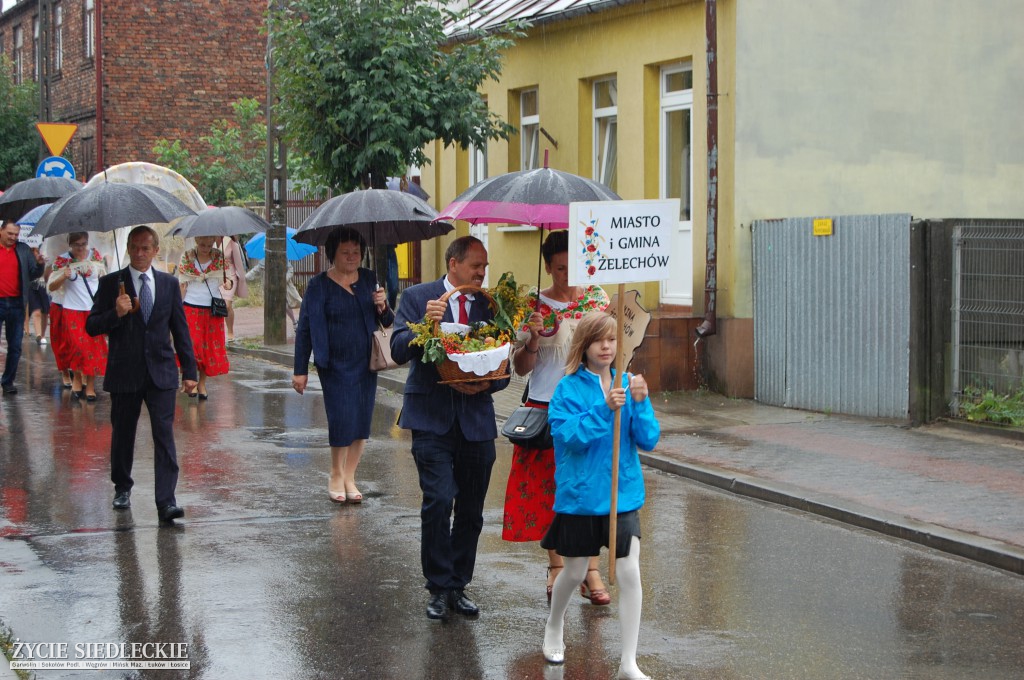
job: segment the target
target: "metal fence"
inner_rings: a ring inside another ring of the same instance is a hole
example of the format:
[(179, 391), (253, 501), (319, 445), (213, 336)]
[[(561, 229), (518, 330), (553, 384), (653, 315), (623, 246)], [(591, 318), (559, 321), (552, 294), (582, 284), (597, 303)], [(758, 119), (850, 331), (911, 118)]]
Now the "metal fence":
[(955, 417), (1019, 424), (1024, 421), (1024, 220), (962, 220), (955, 224), (953, 235), (953, 323), (952, 356), (953, 379), (951, 414)]
[(910, 214), (832, 217), (832, 235), (816, 236), (812, 218), (755, 221), (753, 225), (753, 258), (755, 398), (767, 404), (872, 417), (908, 418), (910, 398)]

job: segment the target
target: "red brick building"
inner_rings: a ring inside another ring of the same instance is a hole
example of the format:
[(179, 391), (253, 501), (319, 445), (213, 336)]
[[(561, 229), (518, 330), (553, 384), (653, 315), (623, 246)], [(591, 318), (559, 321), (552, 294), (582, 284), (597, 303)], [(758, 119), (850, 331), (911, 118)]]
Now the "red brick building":
[(15, 62), (15, 80), (40, 80), (39, 48), (49, 45), (49, 122), (76, 123), (79, 127), (63, 155), (74, 164), (79, 179), (85, 180), (104, 168), (126, 161), (155, 161), (152, 149), (157, 138), (186, 140), (191, 148), (215, 120), (232, 117), (231, 103), (243, 97), (265, 100), (266, 85), (264, 21), (267, 0), (191, 0), (187, 2), (160, 0), (20, 0), (0, 16), (0, 51)]

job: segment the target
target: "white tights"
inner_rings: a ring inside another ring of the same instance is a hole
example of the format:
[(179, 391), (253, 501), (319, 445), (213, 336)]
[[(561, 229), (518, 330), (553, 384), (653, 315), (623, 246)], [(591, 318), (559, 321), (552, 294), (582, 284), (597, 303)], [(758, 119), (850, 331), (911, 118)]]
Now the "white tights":
[[(642, 678), (646, 677), (638, 668), (636, 660), (642, 604), (642, 593), (639, 564), (640, 542), (634, 535), (631, 540), (629, 556), (616, 559), (616, 573), (619, 589), (619, 613), (622, 645), (618, 678)], [(590, 557), (564, 557), (564, 567), (553, 584), (550, 614), (545, 628), (544, 649), (564, 650), (563, 634), (564, 616), (571, 598), (586, 576)]]

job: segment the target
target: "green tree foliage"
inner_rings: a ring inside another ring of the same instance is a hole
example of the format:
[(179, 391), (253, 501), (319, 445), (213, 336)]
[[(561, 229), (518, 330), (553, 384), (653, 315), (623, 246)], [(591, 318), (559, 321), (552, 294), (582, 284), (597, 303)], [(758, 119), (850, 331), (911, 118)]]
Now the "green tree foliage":
[(8, 57), (0, 55), (0, 129), (0, 188), (5, 188), (19, 181), (34, 177), (38, 159), (41, 140), (35, 126), (38, 119), (38, 90), (35, 82), (26, 82), (20, 85), (13, 84), (12, 65)]
[(191, 181), (209, 205), (239, 205), (247, 202), (263, 200), (266, 166), (266, 128), (262, 105), (256, 99), (241, 99), (231, 104), (234, 116), (232, 120), (220, 119), (211, 126), (210, 133), (199, 138), (203, 149), (201, 155), (196, 155), (180, 140), (159, 139), (153, 149), (157, 162), (178, 172)]
[(346, 191), (362, 186), (383, 187), (387, 176), (405, 173), (408, 166), (429, 163), (422, 147), (436, 140), (463, 147), (509, 136), (514, 129), (489, 110), (478, 89), (481, 84), (500, 75), (503, 50), (509, 47), (519, 27), (504, 35), (475, 35), (472, 41), (450, 43), (444, 32), (445, 21), (461, 16), (443, 7), (446, 3), (426, 3), (413, 0), (289, 0), (284, 10), (271, 13), (271, 29), (277, 98), (275, 112), (283, 122), (292, 153), (306, 156), (309, 172), (337, 190)]

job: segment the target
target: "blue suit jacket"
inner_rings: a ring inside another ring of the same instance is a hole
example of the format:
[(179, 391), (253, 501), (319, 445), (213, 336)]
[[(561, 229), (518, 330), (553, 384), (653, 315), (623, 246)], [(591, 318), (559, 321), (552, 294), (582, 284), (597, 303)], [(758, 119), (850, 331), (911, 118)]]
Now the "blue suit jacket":
[[(408, 322), (418, 323), (423, 319), (428, 301), (440, 298), (445, 293), (444, 279), (412, 286), (402, 293), (391, 339), (392, 358), (399, 364), (412, 361), (404, 389), (404, 403), (398, 425), (405, 429), (420, 430), (439, 435), (447, 433), (457, 421), (466, 439), (470, 441), (482, 441), (497, 438), (497, 432), (492, 393), (508, 386), (509, 379), (494, 382), (490, 390), (473, 395), (465, 395), (446, 385), (439, 384), (440, 377), (435, 365), (421, 363), (422, 347), (408, 345), (415, 335), (407, 326)], [(489, 320), (493, 315), (485, 299), (479, 294), (469, 308), (470, 322)], [(450, 306), (445, 312), (444, 321), (452, 321)]]
[(157, 389), (176, 389), (179, 383), (177, 357), (183, 379), (197, 380), (197, 368), (187, 323), (184, 313), (178, 279), (151, 266), (154, 277), (155, 295), (154, 306), (148, 324), (143, 321), (141, 312), (130, 313), (121, 318), (117, 316), (115, 305), (119, 292), (119, 283), (124, 281), (126, 293), (133, 298), (137, 297), (130, 272), (127, 268), (108, 274), (100, 279), (93, 307), (87, 319), (86, 330), (92, 336), (106, 334), (108, 338), (108, 357), (103, 389), (107, 392), (136, 392), (147, 388), (147, 375)]
[(44, 265), (38, 263), (30, 246), (20, 241), (15, 244), (15, 252), (19, 265), (21, 288), (21, 297), (23, 301), (27, 301), (31, 283), (35, 279), (40, 277), (43, 273)]

